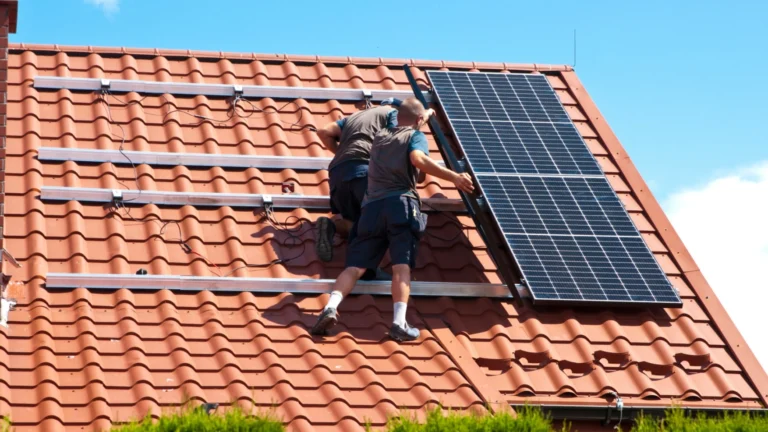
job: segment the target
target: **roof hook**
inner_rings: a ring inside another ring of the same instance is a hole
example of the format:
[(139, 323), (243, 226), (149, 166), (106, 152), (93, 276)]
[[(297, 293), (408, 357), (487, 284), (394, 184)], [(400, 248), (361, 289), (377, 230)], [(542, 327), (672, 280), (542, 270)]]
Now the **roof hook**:
[(613, 396), (616, 402), (615, 407), (608, 406), (605, 420), (602, 423), (603, 426), (609, 426), (611, 422), (612, 413), (612, 409), (615, 408), (619, 414), (619, 418), (614, 430), (619, 430), (621, 423), (623, 419), (623, 412), (624, 404), (622, 399), (617, 392), (611, 392), (607, 395)]
[(0, 255), (1, 253), (3, 258), (4, 258), (17, 268), (21, 268), (22, 266), (10, 253), (7, 249), (3, 248), (0, 249)]

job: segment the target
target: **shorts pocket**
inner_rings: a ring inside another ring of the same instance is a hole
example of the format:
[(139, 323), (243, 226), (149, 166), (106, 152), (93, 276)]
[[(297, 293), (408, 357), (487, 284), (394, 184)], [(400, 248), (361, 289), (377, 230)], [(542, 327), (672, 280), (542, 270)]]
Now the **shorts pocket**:
[(421, 212), (418, 206), (418, 202), (414, 200), (409, 200), (409, 204), (410, 224), (411, 230), (417, 239), (421, 239), (426, 229), (427, 223), (427, 215)]

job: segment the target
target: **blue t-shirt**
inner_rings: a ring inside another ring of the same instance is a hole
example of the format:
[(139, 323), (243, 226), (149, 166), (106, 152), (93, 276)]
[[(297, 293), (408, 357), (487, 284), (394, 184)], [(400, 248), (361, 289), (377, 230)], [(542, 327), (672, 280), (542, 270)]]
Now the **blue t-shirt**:
[(413, 150), (419, 150), (428, 156), (429, 152), (427, 139), (424, 133), (418, 130), (413, 132), (414, 133), (409, 144), (408, 151), (409, 155)]

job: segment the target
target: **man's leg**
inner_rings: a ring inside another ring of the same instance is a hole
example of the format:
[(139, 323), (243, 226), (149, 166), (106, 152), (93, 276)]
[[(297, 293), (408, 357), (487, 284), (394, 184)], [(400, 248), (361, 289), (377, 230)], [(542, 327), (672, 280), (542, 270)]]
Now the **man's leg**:
[(320, 335), (325, 333), (338, 322), (338, 318), (337, 309), (344, 297), (350, 293), (359, 279), (365, 271), (365, 269), (354, 267), (347, 267), (339, 276), (335, 282), (328, 302), (318, 318), (317, 323), (311, 328), (311, 333), (315, 335)]
[(391, 200), (388, 209), (388, 234), (390, 242), (390, 255), (393, 263), (392, 292), (394, 307), (393, 323), (390, 332), (390, 337), (398, 341), (414, 341), (420, 336), (419, 330), (408, 325), (406, 319), (407, 305), (410, 293), (411, 271), (415, 264), (419, 241), (424, 230), (426, 219), (423, 219), (415, 199), (400, 196), (397, 200)]
[(340, 274), (335, 283), (328, 303), (318, 318), (318, 323), (310, 330), (314, 334), (323, 334), (338, 321), (336, 310), (342, 299), (352, 291), (357, 282), (369, 268), (376, 268), (380, 263), (387, 249), (386, 226), (383, 219), (384, 214), (373, 204), (370, 209), (365, 208), (356, 226), (357, 232), (348, 248), (345, 266), (345, 270)]
[(340, 235), (343, 238), (349, 238), (354, 222), (343, 218), (344, 217), (338, 217), (333, 219), (333, 224), (335, 225), (335, 229), (336, 233)]
[(332, 186), (331, 195), (331, 210), (335, 215), (333, 219), (322, 217), (317, 220), (316, 250), (319, 260), (329, 263), (333, 258), (333, 236), (338, 233), (342, 238), (346, 238), (350, 244), (354, 236), (354, 223), (360, 218), (362, 201), (367, 187), (367, 177), (341, 182)]
[(394, 312), (393, 323), (404, 327), (406, 324), (406, 313), (407, 305), (410, 293), (411, 271), (409, 266), (405, 264), (399, 264), (392, 267), (393, 272), (391, 288), (394, 306)]

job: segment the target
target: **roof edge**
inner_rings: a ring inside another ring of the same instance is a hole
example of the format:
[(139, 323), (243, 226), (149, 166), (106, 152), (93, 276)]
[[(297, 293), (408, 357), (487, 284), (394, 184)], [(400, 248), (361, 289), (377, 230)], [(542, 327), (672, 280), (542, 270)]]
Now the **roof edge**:
[(187, 50), (84, 46), (75, 46), (52, 44), (41, 44), (11, 43), (8, 49), (12, 51), (53, 52), (69, 53), (85, 55), (90, 54), (113, 55), (127, 55), (151, 57), (190, 57), (219, 60), (223, 59), (245, 61), (253, 61), (311, 63), (350, 64), (361, 66), (400, 66), (407, 64), (411, 66), (436, 69), (443, 68), (475, 70), (542, 71), (572, 71), (572, 67), (568, 65), (557, 65), (529, 63), (483, 62), (471, 62), (432, 60), (356, 57), (303, 55), (224, 52)]
[(743, 370), (764, 406), (768, 406), (768, 376), (711, 287), (704, 278), (692, 257), (656, 199), (653, 195), (624, 148), (576, 75), (574, 71), (563, 71), (561, 76), (585, 113), (588, 120), (608, 149), (617, 165), (663, 242), (669, 250), (671, 259), (680, 267), (683, 276), (696, 294), (704, 310), (712, 320), (734, 356), (736, 361)]

